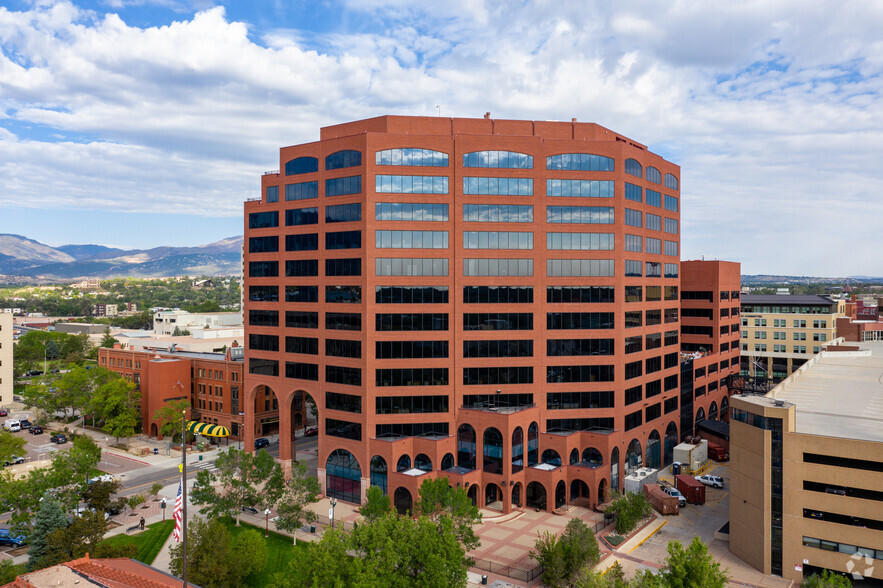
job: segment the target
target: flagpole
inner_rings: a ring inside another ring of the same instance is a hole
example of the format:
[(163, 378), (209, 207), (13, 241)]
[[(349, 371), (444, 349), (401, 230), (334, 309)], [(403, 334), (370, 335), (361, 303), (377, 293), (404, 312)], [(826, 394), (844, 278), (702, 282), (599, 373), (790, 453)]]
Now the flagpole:
[(187, 473), (186, 464), (186, 409), (182, 413), (182, 500), (183, 512), (182, 529), (183, 543), (182, 547), (183, 577), (183, 588), (188, 588), (187, 575), (187, 500), (186, 477)]

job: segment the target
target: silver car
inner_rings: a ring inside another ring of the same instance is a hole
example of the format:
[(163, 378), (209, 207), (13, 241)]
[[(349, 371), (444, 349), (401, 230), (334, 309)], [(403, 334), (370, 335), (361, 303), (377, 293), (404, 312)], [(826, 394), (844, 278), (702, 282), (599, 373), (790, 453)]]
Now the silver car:
[(718, 476), (711, 475), (705, 474), (707, 475), (695, 476), (695, 479), (707, 486), (711, 486), (715, 488), (720, 488), (721, 490), (724, 486), (724, 481), (722, 477)]

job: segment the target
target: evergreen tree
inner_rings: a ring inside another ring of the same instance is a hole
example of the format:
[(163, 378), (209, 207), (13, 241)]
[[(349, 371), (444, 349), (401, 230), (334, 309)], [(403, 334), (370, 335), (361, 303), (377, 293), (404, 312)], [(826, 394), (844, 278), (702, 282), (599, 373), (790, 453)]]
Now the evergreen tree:
[(34, 519), (34, 527), (29, 539), (29, 558), (28, 567), (32, 570), (39, 569), (42, 565), (41, 560), (47, 552), (47, 536), (56, 530), (67, 527), (68, 522), (62, 505), (53, 498), (45, 498), (40, 504)]

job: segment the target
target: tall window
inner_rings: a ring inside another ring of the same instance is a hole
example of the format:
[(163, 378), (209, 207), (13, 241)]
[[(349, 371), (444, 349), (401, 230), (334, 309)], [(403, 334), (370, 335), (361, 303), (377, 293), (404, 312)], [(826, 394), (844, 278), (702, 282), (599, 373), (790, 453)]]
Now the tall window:
[(503, 474), (503, 437), (499, 430), (492, 427), (485, 430), (483, 437), (483, 468), (485, 472), (499, 474)]
[(524, 464), (524, 456), (523, 431), (520, 427), (516, 427), (512, 436), (512, 474), (522, 471)]
[(539, 434), (537, 422), (532, 422), (528, 429), (528, 467), (533, 466), (538, 464), (539, 456), (538, 447), (539, 449)]
[(326, 495), (355, 504), (361, 502), (360, 484), (361, 478), (361, 471), (357, 460), (349, 451), (342, 449), (337, 449), (330, 454), (326, 462)]
[(474, 428), (467, 424), (463, 424), (458, 427), (457, 448), (457, 463), (459, 467), (470, 470), (475, 470), (476, 448), (476, 434)]

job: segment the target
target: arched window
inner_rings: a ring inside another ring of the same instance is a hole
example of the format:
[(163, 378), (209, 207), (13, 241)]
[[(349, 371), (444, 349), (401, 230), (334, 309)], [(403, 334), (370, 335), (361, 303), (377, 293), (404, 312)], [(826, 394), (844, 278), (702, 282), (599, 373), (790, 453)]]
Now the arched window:
[(431, 472), (433, 468), (431, 460), (426, 454), (420, 453), (415, 457), (414, 462), (414, 467), (423, 471), (427, 472)]
[(521, 427), (516, 427), (512, 436), (512, 473), (516, 473), (522, 471), (524, 466), (524, 456), (523, 433)]
[(499, 430), (495, 428), (489, 428), (484, 431), (483, 438), (483, 470), (490, 473), (503, 474), (503, 461), (502, 457), (503, 451), (503, 437)]
[(496, 168), (519, 169), (533, 169), (533, 157), (529, 155), (515, 152), (501, 151), (480, 151), (463, 154), (463, 167), (474, 168)]
[(520, 507), (522, 506), (521, 501), (521, 493), (522, 487), (521, 482), (517, 482), (514, 486), (512, 490), (512, 506)]
[(457, 458), (458, 466), (465, 469), (471, 470), (475, 470), (476, 452), (476, 434), (474, 428), (467, 424), (463, 424), (458, 427), (457, 450)]
[(569, 464), (572, 465), (579, 463), (580, 459), (579, 455), (579, 451), (577, 449), (573, 449), (570, 454)]
[(428, 167), (448, 167), (449, 163), (449, 156), (445, 153), (426, 149), (414, 148), (400, 148), (377, 151), (375, 154), (375, 165), (417, 166)]
[(342, 150), (327, 156), (325, 159), (325, 171), (360, 166), (361, 164), (361, 154), (359, 151), (349, 150)]
[(406, 454), (401, 456), (398, 460), (397, 465), (397, 472), (405, 471), (411, 469), (411, 461), (409, 456)]
[(566, 504), (566, 485), (563, 480), (559, 481), (556, 487), (555, 498), (555, 509), (558, 509), (562, 507)]
[(645, 178), (649, 181), (658, 184), (662, 184), (662, 177), (661, 172), (656, 168), (651, 166), (647, 166), (645, 173)]
[(640, 178), (644, 177), (643, 176), (643, 167), (637, 160), (629, 158), (625, 162), (625, 172), (630, 175)]
[(679, 190), (679, 182), (677, 177), (671, 174), (666, 173), (664, 177), (664, 183), (665, 187), (675, 190)]
[(587, 447), (583, 452), (582, 457), (582, 461), (588, 464), (593, 467), (598, 467), (603, 465), (603, 457), (599, 450), (593, 447)]
[(615, 446), (611, 452), (610, 464), (611, 469), (610, 490), (619, 490), (619, 449)]
[(542, 463), (552, 465), (558, 467), (562, 464), (560, 456), (557, 451), (551, 449), (543, 450), (542, 459)]
[(628, 473), (643, 466), (641, 442), (637, 439), (633, 439), (628, 446), (626, 453), (626, 462), (625, 466), (627, 474)]
[(720, 409), (720, 419), (728, 421), (729, 415), (729, 406), (728, 397), (724, 396), (721, 400)]
[(405, 487), (400, 487), (395, 490), (394, 497), (394, 505), (398, 513), (402, 515), (407, 515), (410, 513), (412, 506), (412, 498), (410, 493)]
[(357, 460), (349, 451), (342, 449), (337, 449), (330, 454), (326, 462), (326, 494), (337, 499), (355, 503), (361, 503), (361, 470)]
[(529, 508), (537, 508), (542, 510), (546, 510), (546, 492), (545, 487), (540, 483), (535, 481), (529, 483), (526, 490), (526, 506)]
[(370, 479), (371, 485), (380, 487), (386, 495), (387, 491), (387, 465), (385, 459), (380, 456), (375, 456), (371, 459), (370, 466)]
[(717, 420), (718, 418), (718, 408), (716, 402), (712, 402), (709, 408), (708, 419), (711, 420)]
[(697, 412), (696, 415), (695, 423), (697, 424), (702, 421), (705, 420), (705, 413), (704, 409), (700, 407)]
[(539, 455), (538, 450), (538, 426), (536, 422), (532, 422), (529, 426), (528, 431), (528, 440), (527, 447), (528, 459), (527, 463), (528, 467), (532, 466), (537, 464)]
[(455, 464), (453, 454), (451, 453), (446, 453), (442, 459), (441, 464), (441, 470), (444, 471), (453, 468)]
[(662, 457), (662, 446), (659, 432), (655, 430), (652, 430), (649, 436), (646, 447), (646, 458), (648, 467), (660, 470)]
[(614, 159), (607, 157), (598, 155), (582, 153), (569, 153), (549, 156), (546, 158), (546, 166), (548, 170), (569, 170), (592, 171), (614, 171)]
[(285, 165), (284, 172), (286, 176), (318, 172), (318, 159), (314, 157), (304, 156), (288, 161)]
[(678, 434), (677, 427), (674, 422), (670, 422), (666, 429), (664, 444), (663, 466), (666, 467), (673, 462), (673, 452), (674, 448), (678, 443)]

